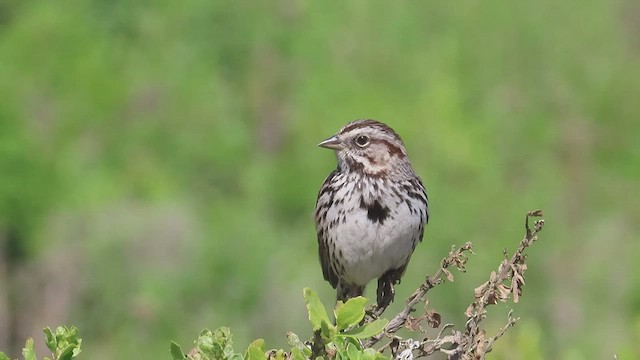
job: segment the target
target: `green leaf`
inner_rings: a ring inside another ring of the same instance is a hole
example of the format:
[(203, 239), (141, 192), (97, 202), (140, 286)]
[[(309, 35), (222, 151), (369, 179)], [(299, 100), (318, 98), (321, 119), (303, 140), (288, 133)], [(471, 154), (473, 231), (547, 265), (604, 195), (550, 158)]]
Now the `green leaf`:
[(304, 346), (298, 335), (294, 333), (289, 331), (288, 333), (287, 331), (287, 338), (289, 346), (293, 347), (297, 347)]
[(81, 349), (82, 339), (77, 339), (77, 343), (73, 350), (73, 357), (79, 356), (78, 355), (81, 351)]
[[(199, 354), (207, 356), (210, 358), (216, 356), (214, 353), (214, 349), (213, 342), (214, 344), (213, 336), (212, 332), (207, 329), (203, 329), (194, 343), (194, 347)], [(223, 356), (221, 350), (219, 355), (219, 356)]]
[(42, 330), (45, 334), (45, 342), (47, 346), (52, 352), (54, 360), (69, 360), (77, 356), (81, 352), (81, 348), (80, 348), (82, 340), (77, 337), (78, 333), (78, 329), (75, 327), (68, 328), (65, 326), (58, 326), (54, 334), (48, 326)]
[(336, 324), (339, 331), (356, 325), (365, 317), (365, 306), (369, 300), (361, 296), (353, 298), (349, 299), (346, 303), (338, 302), (335, 309)]
[(172, 341), (170, 346), (170, 350), (173, 360), (184, 360), (186, 357), (180, 345), (173, 341)]
[(368, 348), (363, 351), (362, 355), (361, 360), (388, 360), (388, 358), (381, 353), (377, 351), (372, 348)]
[(224, 350), (224, 346), (219, 342), (218, 342), (214, 340), (209, 344), (208, 342), (204, 343), (203, 344), (202, 349), (205, 354), (211, 356), (215, 359), (224, 359), (227, 357)]
[(230, 330), (228, 327), (221, 327), (213, 331), (205, 329), (201, 331), (200, 335), (195, 342), (195, 348), (200, 357), (204, 359), (243, 360), (243, 355), (234, 351), (232, 345), (232, 338)]
[(45, 334), (45, 343), (52, 353), (55, 353), (57, 350), (57, 344), (56, 339), (54, 335), (49, 327), (47, 327), (42, 330)]
[(322, 337), (326, 340), (331, 341), (333, 340), (337, 332), (337, 331), (336, 327), (323, 320), (321, 324), (321, 333)]
[[(291, 352), (292, 359), (295, 360), (307, 360), (307, 358), (301, 349), (297, 348), (293, 348)], [(1, 358), (0, 358), (0, 360), (5, 360)]]
[[(0, 360), (11, 360), (5, 353), (1, 352), (0, 353)], [(299, 359), (294, 359), (297, 360)]]
[(342, 338), (344, 339), (346, 344), (350, 344), (354, 346), (359, 350), (362, 350), (362, 345), (358, 339), (351, 337), (346, 337)]
[(245, 360), (266, 360), (266, 357), (264, 349), (264, 345), (265, 343), (263, 339), (257, 339), (252, 342), (247, 349), (245, 357)]
[(33, 345), (34, 347), (34, 342), (33, 338), (28, 338), (26, 342), (25, 346), (22, 350), (22, 353), (25, 360), (37, 360), (35, 351), (34, 350)]
[(362, 356), (361, 357), (362, 354), (353, 344), (349, 343), (347, 347), (347, 353), (349, 360), (359, 360)]
[(368, 338), (376, 335), (382, 332), (389, 321), (385, 319), (378, 319), (366, 325), (341, 333), (338, 333), (337, 336), (352, 337), (360, 339)]
[(284, 350), (280, 349), (281, 350), (277, 350), (274, 358), (272, 359), (279, 360), (285, 360), (285, 355)]
[(328, 324), (332, 322), (329, 319), (325, 308), (321, 302), (316, 292), (309, 288), (304, 288), (304, 298), (307, 305), (309, 316), (309, 320), (311, 321), (314, 331), (320, 329), (323, 321)]
[(71, 360), (73, 356), (74, 357), (73, 353), (75, 348), (75, 344), (70, 344), (60, 350), (57, 360)]
[(333, 341), (327, 344), (327, 348), (334, 349), (342, 356), (346, 356), (346, 352), (347, 344), (345, 340), (348, 338), (340, 337), (336, 337)]
[(301, 351), (304, 356), (309, 357), (313, 354), (310, 348), (304, 344), (296, 334), (292, 332), (288, 332), (287, 335), (288, 343), (292, 349), (292, 353), (293, 355), (293, 350), (297, 349)]
[[(209, 358), (215, 357), (214, 350), (214, 345), (213, 335), (211, 331), (207, 329), (203, 329), (198, 337), (194, 342), (194, 348), (198, 354), (207, 356)], [(220, 350), (219, 352), (218, 356), (222, 356), (222, 352)]]

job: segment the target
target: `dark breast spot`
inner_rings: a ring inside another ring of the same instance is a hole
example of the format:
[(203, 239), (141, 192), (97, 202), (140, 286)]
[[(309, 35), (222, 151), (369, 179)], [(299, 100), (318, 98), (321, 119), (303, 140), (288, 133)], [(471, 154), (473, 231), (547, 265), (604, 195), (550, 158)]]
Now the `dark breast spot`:
[(367, 215), (368, 219), (375, 223), (376, 222), (381, 224), (389, 217), (390, 211), (389, 207), (384, 206), (384, 207), (380, 204), (378, 200), (375, 200), (370, 206), (365, 203), (363, 198), (361, 198), (360, 207), (363, 209), (367, 210)]

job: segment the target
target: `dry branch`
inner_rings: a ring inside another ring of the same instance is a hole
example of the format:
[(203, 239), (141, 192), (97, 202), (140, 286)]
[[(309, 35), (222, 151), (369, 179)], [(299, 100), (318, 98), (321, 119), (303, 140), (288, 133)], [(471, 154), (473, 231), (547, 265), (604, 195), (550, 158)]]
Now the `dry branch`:
[[(392, 334), (399, 330), (410, 318), (410, 314), (415, 311), (417, 304), (423, 301), (428, 291), (438, 285), (444, 282), (444, 278), (453, 281), (453, 275), (448, 269), (451, 265), (455, 265), (457, 269), (463, 272), (465, 271), (465, 265), (468, 259), (465, 252), (472, 252), (472, 243), (468, 242), (460, 248), (453, 246), (447, 257), (442, 259), (440, 267), (433, 276), (427, 276), (425, 280), (417, 290), (407, 299), (405, 308), (391, 320), (385, 328), (384, 334)], [(370, 347), (378, 342), (383, 337), (383, 333), (365, 342), (365, 347)], [(373, 312), (373, 316), (369, 321), (380, 316), (384, 308), (376, 307)]]
[[(513, 301), (517, 303), (521, 294), (524, 283), (524, 272), (527, 268), (524, 252), (537, 238), (537, 234), (541, 231), (545, 220), (536, 221), (532, 230), (529, 225), (529, 218), (542, 216), (542, 210), (529, 211), (525, 218), (525, 235), (517, 249), (510, 259), (505, 258), (499, 266), (497, 272), (492, 272), (489, 280), (474, 290), (476, 299), (469, 307), (465, 313), (468, 317), (463, 335), (465, 342), (463, 358), (483, 358), (485, 354), (491, 351), (491, 347), (497, 338), (484, 339), (484, 332), (480, 330), (479, 324), (486, 316), (486, 306), (507, 301), (511, 294)], [(516, 322), (509, 315), (509, 321), (503, 332)]]
[[(429, 356), (439, 351), (447, 355), (449, 359), (483, 359), (490, 352), (495, 341), (504, 335), (519, 319), (512, 316), (512, 311), (509, 312), (507, 323), (494, 336), (486, 338), (486, 331), (480, 328), (480, 323), (486, 316), (486, 306), (504, 302), (511, 297), (516, 304), (519, 300), (525, 280), (524, 273), (527, 268), (524, 252), (536, 239), (544, 224), (544, 220), (537, 220), (532, 229), (529, 225), (529, 218), (542, 216), (542, 210), (528, 212), (525, 219), (525, 235), (514, 254), (509, 259), (505, 250), (504, 258), (497, 270), (491, 273), (489, 280), (474, 290), (475, 300), (466, 310), (467, 320), (463, 331), (452, 330), (450, 334), (443, 336), (444, 330), (452, 327), (451, 323), (444, 325), (435, 339), (425, 339), (421, 341), (410, 339), (403, 340), (394, 334), (404, 326), (413, 331), (424, 332), (420, 324), (424, 319), (433, 327), (439, 327), (441, 317), (435, 311), (426, 309), (425, 297), (428, 291), (446, 280), (453, 281), (453, 274), (447, 269), (454, 264), (463, 273), (468, 259), (466, 253), (472, 251), (472, 244), (468, 242), (460, 248), (453, 247), (448, 256), (443, 259), (440, 267), (433, 276), (427, 277), (417, 290), (407, 299), (405, 308), (390, 321), (386, 327), (384, 333), (370, 339), (363, 344), (367, 348), (377, 343), (385, 336), (391, 338), (390, 342), (384, 345), (379, 351), (390, 348), (395, 358), (406, 359)], [(411, 314), (420, 302), (425, 302), (425, 314), (419, 317), (412, 317)], [(373, 308), (367, 321), (371, 321), (381, 315), (385, 308)]]

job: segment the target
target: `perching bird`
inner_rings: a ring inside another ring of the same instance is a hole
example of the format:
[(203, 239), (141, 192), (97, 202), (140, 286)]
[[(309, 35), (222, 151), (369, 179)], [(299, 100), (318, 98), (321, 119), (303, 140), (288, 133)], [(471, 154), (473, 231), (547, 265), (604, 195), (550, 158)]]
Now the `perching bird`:
[(362, 295), (367, 284), (374, 279), (378, 278), (377, 301), (379, 307), (386, 307), (394, 299), (394, 285), (400, 282), (417, 243), (422, 240), (425, 226), (429, 219), (427, 194), (421, 180), (414, 172), (401, 139), (395, 131), (383, 123), (373, 120), (356, 120), (346, 125), (335, 135), (321, 142), (319, 146), (335, 150), (338, 163), (337, 168), (325, 180), (318, 194), (315, 212), (315, 222), (319, 247), (319, 255), (324, 277), (337, 291), (337, 299), (345, 301), (350, 298)]

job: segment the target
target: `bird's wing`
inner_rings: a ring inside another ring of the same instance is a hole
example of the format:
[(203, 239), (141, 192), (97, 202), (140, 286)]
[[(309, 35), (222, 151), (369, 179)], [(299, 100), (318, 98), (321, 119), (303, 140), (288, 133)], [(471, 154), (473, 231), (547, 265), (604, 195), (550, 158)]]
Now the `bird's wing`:
[(319, 250), (319, 257), (324, 278), (327, 281), (335, 288), (338, 286), (338, 276), (331, 265), (331, 258), (328, 239), (329, 235), (326, 225), (321, 224), (321, 220), (326, 219), (327, 213), (329, 208), (332, 204), (335, 190), (330, 186), (330, 184), (338, 173), (335, 169), (325, 180), (319, 192), (316, 204), (315, 216), (315, 220), (317, 235)]
[(417, 177), (411, 181), (413, 186), (420, 189), (419, 193), (414, 193), (408, 194), (412, 197), (419, 200), (422, 203), (420, 208), (421, 220), (419, 240), (421, 242), (423, 238), (424, 233), (424, 229), (429, 220), (428, 196), (427, 195), (426, 190), (420, 178)]

